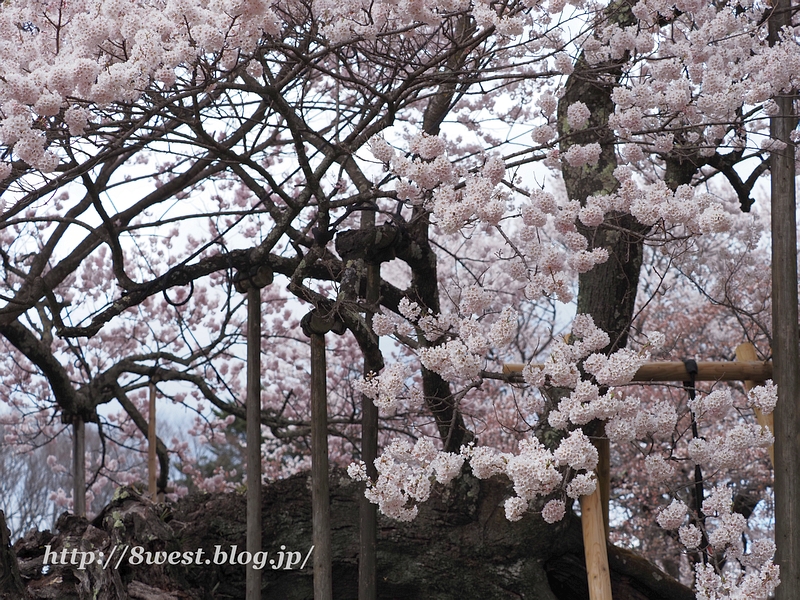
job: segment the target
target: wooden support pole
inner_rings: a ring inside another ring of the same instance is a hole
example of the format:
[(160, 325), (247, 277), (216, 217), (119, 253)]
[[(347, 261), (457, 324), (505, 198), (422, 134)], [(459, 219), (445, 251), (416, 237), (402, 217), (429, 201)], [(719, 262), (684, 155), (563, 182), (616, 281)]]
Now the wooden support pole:
[(329, 330), (341, 336), (346, 329), (343, 322), (334, 314), (323, 316), (316, 310), (312, 310), (300, 320), (303, 331), (310, 339), (311, 351), (311, 427), (312, 487), (312, 540), (314, 548), (314, 569), (313, 578), (314, 600), (332, 600), (332, 555), (329, 484), (327, 394), (325, 335)]
[[(367, 343), (368, 348), (364, 348), (364, 374), (377, 373), (384, 367), (380, 352), (378, 338), (372, 335), (372, 309), (377, 306), (380, 294), (380, 264), (395, 257), (395, 245), (400, 239), (398, 228), (389, 222), (377, 227), (375, 210), (362, 210), (360, 214), (360, 229), (338, 232), (336, 238), (336, 248), (346, 265), (345, 271), (359, 274), (355, 277), (343, 275), (339, 293), (341, 298), (353, 301), (362, 294), (362, 273), (366, 274), (363, 296), (368, 309), (364, 318), (372, 340)], [(362, 493), (359, 502), (359, 585), (358, 600), (377, 600), (377, 507), (363, 496), (367, 485), (361, 484)], [(375, 482), (377, 475), (374, 462), (377, 457), (378, 439), (378, 411), (372, 399), (362, 394), (361, 399), (362, 418), (361, 457), (365, 464), (368, 478)]]
[[(736, 360), (743, 361), (753, 362), (758, 360), (757, 352), (753, 344), (747, 342), (739, 345), (736, 349)], [(762, 427), (768, 428), (770, 432), (774, 434), (774, 422), (773, 413), (765, 414), (758, 408), (754, 408), (757, 421)], [(744, 380), (745, 391), (748, 392), (758, 385), (763, 384), (763, 381), (749, 380)], [(769, 446), (769, 453), (771, 462), (774, 466), (774, 445)]]
[(604, 435), (592, 441), (598, 452), (598, 463), (596, 471), (597, 481), (597, 488), (600, 494), (601, 510), (603, 521), (605, 539), (608, 539), (610, 530), (609, 525), (610, 485), (610, 440)]
[(311, 410), (312, 494), (312, 537), (314, 548), (314, 567), (313, 580), (314, 600), (332, 600), (332, 569), (328, 461), (327, 420), (326, 360), (324, 333), (317, 333), (312, 330), (310, 335), (311, 349)]
[[(698, 373), (695, 378), (696, 381), (742, 381), (747, 380), (764, 381), (773, 377), (773, 367), (770, 362), (754, 361), (752, 362), (698, 362)], [(677, 382), (688, 381), (690, 377), (683, 362), (651, 362), (643, 365), (634, 375), (633, 382)], [(522, 377), (523, 364), (505, 364), (503, 368), (503, 373), (511, 378)]]
[[(597, 470), (597, 487), (593, 495), (581, 497), (582, 524), (590, 595), (590, 600), (612, 600), (606, 543), (608, 535), (608, 507), (610, 492), (610, 454), (607, 438), (599, 438), (597, 442), (599, 460)], [(744, 380), (753, 386), (753, 382), (761, 382), (772, 377), (772, 364), (758, 360), (754, 347), (751, 353), (740, 346), (737, 350), (737, 362), (699, 362), (695, 380), (712, 381)], [(690, 377), (683, 362), (652, 362), (644, 365), (634, 375), (633, 382), (651, 382), (688, 381)], [(505, 364), (502, 373), (510, 378), (522, 378), (523, 364)]]
[[(240, 293), (247, 294), (247, 386), (245, 407), (246, 427), (246, 474), (247, 494), (246, 517), (246, 550), (253, 556), (262, 550), (262, 526), (261, 503), (262, 480), (261, 467), (261, 296), (260, 289), (273, 283), (273, 272), (268, 264), (258, 264), (245, 271), (238, 271), (234, 276), (234, 287)], [(246, 600), (261, 600), (261, 571), (248, 564), (246, 568)]]
[[(377, 600), (377, 506), (368, 500), (362, 491), (359, 502), (359, 600)], [(373, 481), (377, 480), (377, 471), (374, 463), (377, 457), (378, 447), (378, 432), (379, 416), (378, 409), (372, 399), (362, 394), (361, 402), (362, 408), (362, 459), (365, 463), (368, 477)], [(367, 263), (366, 301), (368, 305), (377, 304), (380, 292), (380, 263)], [(365, 357), (364, 366), (365, 375), (379, 370), (379, 366), (372, 364), (369, 357)], [(372, 317), (368, 314), (367, 321), (371, 328)]]
[[(253, 286), (247, 290), (247, 383), (246, 410), (246, 453), (247, 475), (247, 504), (246, 515), (247, 521), (246, 548), (252, 557), (262, 550), (261, 479), (261, 349), (261, 305), (260, 288)], [(261, 600), (261, 570), (246, 565), (246, 600)]]
[(580, 500), (583, 535), (589, 590), (589, 600), (612, 600), (606, 538), (600, 486), (598, 485), (594, 492), (588, 496), (582, 496)]
[(155, 384), (151, 382), (149, 386), (150, 393), (149, 398), (148, 433), (148, 489), (150, 497), (154, 503), (158, 501), (157, 480), (157, 458), (156, 449), (157, 445), (156, 428), (156, 388)]
[[(776, 147), (770, 152), (772, 275), (772, 347), (778, 398), (774, 420), (774, 476), (776, 564), (780, 567), (781, 584), (776, 591), (777, 600), (797, 599), (800, 588), (800, 460), (800, 359), (798, 322), (797, 225), (795, 142), (791, 139), (798, 121), (793, 105), (796, 94), (794, 89), (776, 90), (774, 113), (770, 113), (770, 137)], [(791, 0), (775, 0), (767, 5), (768, 42), (770, 46), (795, 43), (790, 32), (795, 8)]]
[(73, 421), (73, 511), (76, 516), (86, 517), (86, 496), (85, 453), (85, 424), (83, 418), (79, 415), (74, 415)]

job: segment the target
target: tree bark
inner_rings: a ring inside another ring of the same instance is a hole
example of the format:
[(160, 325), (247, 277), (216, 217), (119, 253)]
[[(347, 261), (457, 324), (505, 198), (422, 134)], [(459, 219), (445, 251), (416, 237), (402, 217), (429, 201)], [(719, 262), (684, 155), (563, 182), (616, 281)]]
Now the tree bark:
[(26, 591), (21, 579), (16, 556), (11, 547), (10, 540), (10, 532), (7, 526), (4, 512), (0, 510), (0, 600), (23, 600), (28, 598)]
[[(622, 62), (617, 60), (591, 66), (582, 52), (567, 80), (564, 93), (558, 104), (558, 125), (561, 151), (566, 152), (571, 145), (598, 144), (601, 150), (597, 164), (573, 168), (565, 161), (562, 166), (562, 174), (569, 198), (584, 205), (591, 195), (611, 195), (620, 186), (613, 172), (617, 165), (614, 134), (607, 124), (615, 108), (611, 95), (622, 74)], [(588, 239), (588, 250), (603, 248), (608, 252), (608, 260), (579, 275), (577, 313), (591, 315), (595, 325), (609, 334), (610, 344), (602, 351), (610, 353), (625, 346), (633, 317), (643, 252), (644, 228), (629, 214), (611, 212), (600, 226), (591, 228), (577, 222), (578, 231)], [(590, 496), (581, 498), (585, 552), (590, 600), (610, 600), (611, 593), (606, 546), (610, 490), (610, 449), (601, 423), (593, 422), (584, 427), (598, 449), (597, 488)], [(572, 131), (567, 118), (568, 107), (579, 101), (592, 108), (589, 122), (582, 130)], [(635, 22), (629, 3), (623, 0), (612, 4), (606, 10), (606, 16), (620, 26), (629, 26)]]
[[(246, 540), (246, 497), (241, 494), (196, 494), (173, 504), (155, 506), (133, 490), (124, 487), (92, 523), (66, 514), (57, 523), (58, 533), (32, 532), (14, 545), (22, 579), (33, 600), (83, 600), (94, 597), (106, 600), (138, 600), (144, 593), (188, 600), (238, 600), (245, 597), (245, 566), (231, 561), (231, 550), (240, 555)], [(533, 513), (512, 524), (505, 518), (501, 502), (512, 492), (506, 483), (498, 479), (480, 481), (468, 475), (447, 488), (437, 487), (413, 523), (404, 523), (378, 518), (377, 593), (378, 599), (421, 598), (428, 600), (484, 600), (488, 598), (533, 598), (537, 600), (588, 600), (580, 521), (573, 513), (552, 526)], [(308, 472), (263, 487), (262, 502), (264, 549), (276, 563), (265, 562), (262, 583), (265, 597), (286, 600), (309, 600), (314, 597), (311, 559), (301, 568), (312, 546), (312, 503), (308, 491)], [(330, 512), (335, 526), (331, 538), (333, 598), (349, 600), (358, 596), (358, 486), (339, 470), (330, 477)], [(608, 545), (611, 581), (615, 600), (693, 600), (692, 592), (634, 554)], [(121, 564), (117, 570), (93, 563), (81, 571), (77, 565), (52, 564), (52, 554), (47, 574), (41, 572), (46, 548), (59, 556), (64, 549), (108, 552), (138, 546), (144, 552), (191, 552), (194, 557), (202, 549), (201, 560), (186, 564)], [(298, 561), (285, 569), (287, 552), (297, 552)]]

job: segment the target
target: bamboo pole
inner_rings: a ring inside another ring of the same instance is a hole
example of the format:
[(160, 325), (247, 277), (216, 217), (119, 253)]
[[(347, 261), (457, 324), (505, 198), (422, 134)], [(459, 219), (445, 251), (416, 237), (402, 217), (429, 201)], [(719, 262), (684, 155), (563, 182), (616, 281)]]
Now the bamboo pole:
[[(261, 425), (260, 421), (261, 405), (261, 354), (260, 350), (261, 338), (261, 303), (260, 288), (253, 286), (247, 290), (247, 374), (246, 421), (247, 499), (246, 517), (247, 523), (246, 548), (251, 557), (262, 550), (261, 479)], [(261, 570), (246, 565), (246, 600), (261, 600)]]
[(600, 486), (599, 484), (591, 495), (580, 497), (582, 527), (590, 600), (612, 600), (605, 529)]
[[(742, 381), (746, 380), (761, 381), (773, 378), (773, 368), (771, 363), (760, 361), (743, 362), (698, 362), (698, 373), (695, 378), (696, 381)], [(690, 376), (682, 362), (651, 362), (642, 365), (633, 377), (633, 382), (664, 382), (675, 381), (680, 382), (689, 380)], [(522, 376), (523, 364), (507, 364), (503, 366), (503, 374), (513, 378)]]
[(148, 433), (148, 488), (149, 494), (153, 502), (157, 502), (157, 482), (156, 467), (157, 463), (156, 448), (157, 444), (156, 431), (156, 388), (155, 384), (151, 382), (149, 386), (150, 393), (149, 398)]
[[(751, 343), (746, 342), (739, 345), (736, 349), (736, 360), (753, 362), (758, 360), (756, 349)], [(757, 421), (762, 427), (768, 428), (770, 432), (774, 434), (774, 420), (773, 413), (765, 414), (755, 406), (754, 410)], [(763, 380), (744, 380), (745, 390), (748, 392), (758, 385), (763, 384)], [(774, 465), (774, 445), (770, 445), (769, 450), (771, 463)]]
[(85, 459), (85, 424), (83, 418), (79, 415), (75, 415), (73, 421), (73, 511), (76, 516), (86, 517), (86, 499), (85, 494), (86, 490)]

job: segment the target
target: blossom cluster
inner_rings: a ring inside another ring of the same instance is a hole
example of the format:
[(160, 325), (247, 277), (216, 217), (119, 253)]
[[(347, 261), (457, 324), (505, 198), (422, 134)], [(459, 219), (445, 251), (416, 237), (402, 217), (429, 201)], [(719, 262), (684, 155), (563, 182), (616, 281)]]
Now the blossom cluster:
[[(505, 512), (508, 519), (514, 521), (521, 519), (535, 501), (556, 492), (565, 482), (564, 467), (570, 469), (572, 473), (563, 491), (572, 499), (595, 492), (596, 480), (592, 471), (596, 466), (598, 458), (597, 451), (587, 436), (578, 429), (566, 437), (555, 451), (548, 450), (536, 438), (520, 440), (517, 453), (500, 452), (491, 447), (470, 444), (463, 447), (460, 454), (437, 451), (428, 438), (421, 438), (413, 447), (406, 441), (394, 441), (376, 461), (375, 465), (379, 475), (377, 481), (368, 481), (364, 463), (352, 463), (348, 470), (351, 478), (368, 482), (367, 497), (379, 506), (383, 513), (400, 520), (411, 520), (417, 515), (417, 504), (428, 499), (433, 480), (445, 485), (459, 474), (465, 461), (469, 464), (472, 473), (481, 480), (501, 474), (509, 478), (516, 494), (505, 501)], [(563, 500), (553, 499), (544, 504), (542, 516), (550, 523), (563, 519), (566, 508)]]
[(770, 380), (763, 385), (754, 387), (748, 394), (748, 398), (750, 405), (759, 410), (764, 414), (769, 414), (773, 412), (777, 403), (777, 386)]
[[(14, 149), (15, 155), (39, 171), (54, 171), (60, 160), (56, 151), (50, 148), (43, 126), (52, 118), (54, 128), (64, 123), (67, 135), (82, 135), (92, 118), (91, 109), (119, 102), (134, 102), (152, 85), (160, 83), (169, 88), (176, 80), (176, 70), (206, 54), (219, 54), (226, 68), (232, 68), (242, 55), (250, 55), (264, 34), (278, 36), (281, 29), (280, 21), (266, 0), (237, 0), (222, 3), (217, 0), (149, 2), (130, 2), (123, 0), (85, 0), (63, 4), (39, 3), (33, 9), (28, 2), (6, 2), (0, 12), (0, 57), (5, 75), (0, 82), (0, 143)], [(23, 22), (31, 33), (26, 36), (20, 28)]]
[[(533, 437), (520, 441), (517, 453), (502, 453), (487, 447), (466, 447), (462, 453), (477, 478), (505, 475), (513, 483), (515, 495), (506, 502), (506, 514), (511, 521), (521, 518), (534, 500), (561, 490), (566, 496), (574, 498), (593, 493), (596, 483), (593, 472), (598, 460), (597, 450), (580, 427), (595, 419), (606, 421), (607, 433), (614, 440), (629, 441), (653, 432), (671, 432), (677, 420), (675, 409), (664, 402), (643, 410), (638, 400), (617, 395), (612, 389), (601, 393), (601, 388), (630, 382), (637, 369), (649, 358), (649, 351), (635, 352), (622, 348), (609, 356), (597, 353), (610, 343), (608, 335), (597, 327), (589, 315), (576, 315), (569, 343), (562, 339), (554, 339), (549, 359), (542, 365), (527, 365), (524, 370), (525, 381), (536, 387), (551, 385), (571, 389), (548, 415), (550, 425), (567, 433), (553, 450), (546, 448)], [(442, 324), (447, 321), (448, 330), (454, 326), (461, 337), (419, 349), (418, 354), (423, 365), (452, 381), (477, 377), (480, 366), (479, 356), (471, 351), (477, 323), (474, 319), (451, 319), (427, 324), (427, 339), (436, 339), (432, 334), (443, 335)], [(388, 369), (378, 376), (371, 376), (361, 387), (370, 397), (381, 398), (384, 392), (396, 392), (403, 386), (395, 369)], [(387, 497), (395, 498), (394, 504), (382, 499), (383, 504), (390, 504), (395, 514), (411, 515), (396, 508), (396, 503), (410, 494), (397, 488), (391, 493), (385, 488), (407, 477), (394, 476), (381, 479), (376, 488)], [(514, 329), (517, 313), (506, 310), (493, 325), (495, 342), (506, 340)], [(488, 298), (479, 287), (465, 289), (460, 306), (465, 309), (483, 310), (488, 307)], [(426, 322), (417, 304), (405, 300), (400, 308), (401, 314), (419, 326)], [(560, 512), (556, 503), (547, 512), (547, 517), (552, 520)], [(584, 379), (577, 365), (581, 362), (594, 380)], [(376, 400), (383, 409), (389, 405), (388, 400)], [(653, 336), (651, 347), (660, 340), (658, 336)], [(419, 494), (411, 495), (419, 502)]]
[[(400, 336), (415, 337), (422, 342), (417, 354), (423, 366), (442, 375), (449, 380), (473, 380), (478, 378), (486, 360), (485, 356), (490, 348), (501, 348), (509, 343), (518, 330), (518, 313), (513, 307), (505, 307), (498, 313), (493, 312), (493, 295), (485, 288), (476, 284), (460, 290), (459, 315), (447, 314), (433, 315), (424, 313), (418, 304), (403, 297), (398, 308), (398, 313), (377, 313), (373, 320), (374, 332), (381, 336), (396, 334)], [(388, 406), (388, 394), (401, 392), (404, 388), (396, 383), (396, 370), (388, 370), (370, 378), (362, 387), (367, 395), (373, 398), (382, 397), (380, 406)], [(395, 382), (383, 382), (384, 377)]]
[(743, 515), (733, 511), (730, 488), (718, 485), (703, 502), (702, 507), (704, 520), (685, 523), (690, 512), (686, 504), (676, 499), (667, 507), (661, 510), (657, 517), (658, 524), (665, 529), (678, 531), (680, 541), (689, 551), (708, 551), (702, 547), (704, 531), (708, 542), (716, 553), (723, 553), (727, 561), (734, 562), (736, 566), (721, 574), (714, 569), (711, 563), (698, 564), (695, 568), (695, 583), (698, 598), (704, 600), (727, 598), (770, 598), (779, 583), (779, 567), (772, 562), (776, 546), (771, 540), (760, 539), (754, 542), (746, 554), (742, 537), (748, 525)]
[(463, 455), (438, 451), (429, 438), (420, 438), (414, 446), (405, 441), (397, 440), (391, 443), (374, 463), (379, 475), (377, 481), (371, 481), (367, 478), (365, 466), (361, 463), (353, 463), (348, 469), (349, 475), (355, 479), (367, 482), (366, 498), (378, 505), (381, 511), (388, 516), (403, 521), (414, 520), (418, 511), (417, 504), (425, 501), (430, 497), (433, 481), (445, 485), (451, 481), (460, 473), (464, 460)]
[(371, 399), (379, 409), (390, 412), (395, 409), (402, 392), (406, 390), (406, 381), (409, 376), (407, 368), (403, 363), (397, 362), (386, 367), (380, 375), (371, 374), (364, 380), (355, 382), (356, 389)]
[(737, 425), (722, 434), (709, 439), (695, 438), (689, 442), (689, 456), (694, 463), (703, 467), (713, 470), (731, 468), (739, 464), (743, 452), (751, 448), (768, 447), (774, 443), (774, 437), (769, 430), (756, 423), (747, 423)]

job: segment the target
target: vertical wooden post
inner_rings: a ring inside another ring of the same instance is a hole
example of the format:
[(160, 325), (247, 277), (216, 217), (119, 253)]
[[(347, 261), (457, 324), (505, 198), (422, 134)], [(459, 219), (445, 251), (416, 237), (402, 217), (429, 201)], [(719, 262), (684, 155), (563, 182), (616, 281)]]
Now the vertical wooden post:
[(610, 440), (604, 435), (594, 440), (593, 442), (598, 452), (598, 463), (596, 471), (597, 479), (597, 487), (600, 492), (600, 496), (605, 538), (608, 539), (609, 535), (609, 515), (610, 493)]
[[(776, 599), (781, 600), (795, 599), (800, 589), (800, 471), (797, 464), (800, 451), (800, 354), (798, 347), (798, 296), (795, 177), (795, 150), (791, 135), (798, 121), (793, 109), (794, 90), (779, 90), (774, 99), (777, 110), (770, 116), (770, 137), (784, 146), (770, 152), (772, 260), (772, 344), (775, 381), (779, 397), (775, 412), (774, 474), (776, 563), (780, 566), (781, 585), (777, 589)], [(769, 41), (770, 47), (779, 44), (784, 27), (792, 27), (792, 0), (774, 0), (767, 14)], [(794, 43), (790, 37), (785, 43)]]
[[(365, 487), (359, 497), (359, 600), (377, 600), (377, 507), (364, 496)], [(377, 472), (373, 462), (377, 459), (378, 443), (378, 425), (379, 417), (378, 410), (372, 399), (362, 394), (361, 400), (362, 414), (362, 442), (361, 446), (362, 459), (366, 465), (367, 476), (373, 481), (377, 480)], [(366, 270), (366, 287), (365, 300), (368, 306), (377, 304), (380, 293), (380, 262), (371, 259), (367, 251)], [(361, 231), (375, 230), (376, 216), (374, 210), (361, 211), (360, 220)], [(378, 371), (382, 366), (372, 364), (368, 356), (364, 358), (364, 374)], [(368, 313), (366, 319), (369, 327), (372, 328), (372, 315)]]
[[(260, 421), (261, 405), (261, 305), (260, 288), (252, 285), (247, 291), (247, 386), (246, 411), (247, 515), (246, 550), (253, 556), (262, 550), (261, 481), (261, 425)], [(249, 564), (246, 568), (246, 600), (261, 600), (261, 571)]]
[(314, 553), (314, 569), (313, 578), (314, 600), (332, 600), (332, 568), (328, 465), (326, 363), (324, 333), (317, 333), (313, 329), (310, 336), (311, 348), (311, 405), (312, 497), (312, 518)]
[(148, 440), (148, 488), (149, 494), (153, 502), (158, 502), (156, 466), (157, 464), (156, 449), (157, 444), (156, 431), (156, 386), (152, 381), (149, 386), (149, 391)]
[(85, 448), (85, 424), (83, 418), (79, 415), (75, 415), (73, 419), (73, 475), (74, 479), (73, 484), (73, 511), (76, 516), (86, 517), (86, 503)]
[(330, 513), (327, 408), (327, 391), (325, 341), (325, 332), (332, 331), (340, 336), (345, 330), (344, 324), (334, 313), (322, 318), (315, 309), (303, 317), (301, 324), (304, 333), (310, 338), (311, 354), (311, 435), (312, 477), (312, 539), (314, 547), (314, 571), (313, 578), (314, 600), (332, 600), (332, 555)]
[[(247, 386), (245, 407), (246, 427), (247, 500), (246, 515), (246, 550), (252, 556), (262, 550), (261, 479), (261, 298), (260, 289), (273, 282), (273, 272), (268, 264), (260, 264), (245, 271), (238, 271), (233, 278), (234, 287), (240, 293), (247, 294)], [(261, 571), (251, 565), (246, 565), (246, 600), (261, 600)]]
[(608, 561), (606, 539), (600, 486), (599, 483), (593, 494), (580, 497), (581, 515), (590, 600), (612, 600), (609, 565)]
[[(359, 500), (360, 539), (359, 558), (359, 600), (377, 600), (377, 506), (366, 498), (362, 490)], [(367, 476), (373, 481), (377, 480), (377, 471), (374, 464), (378, 450), (378, 426), (379, 416), (378, 409), (371, 398), (363, 394), (361, 399), (362, 411), (362, 459), (366, 465)], [(380, 292), (380, 263), (367, 262), (366, 303), (371, 306), (377, 303)], [(365, 376), (370, 372), (377, 371), (380, 367), (372, 364), (369, 358), (365, 356), (364, 367)], [(371, 327), (372, 319), (369, 314), (366, 320)]]
[[(737, 361), (750, 362), (758, 361), (758, 356), (755, 347), (750, 342), (746, 342), (739, 345), (736, 349), (736, 357)], [(768, 428), (770, 432), (774, 434), (774, 420), (773, 413), (764, 415), (760, 409), (754, 408), (757, 421), (762, 427)], [(744, 380), (744, 386), (747, 393), (758, 385), (762, 384), (762, 381)], [(770, 445), (769, 452), (771, 462), (774, 467), (774, 445)]]

